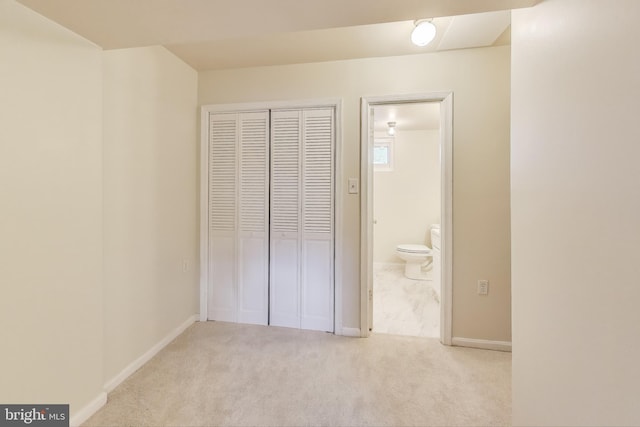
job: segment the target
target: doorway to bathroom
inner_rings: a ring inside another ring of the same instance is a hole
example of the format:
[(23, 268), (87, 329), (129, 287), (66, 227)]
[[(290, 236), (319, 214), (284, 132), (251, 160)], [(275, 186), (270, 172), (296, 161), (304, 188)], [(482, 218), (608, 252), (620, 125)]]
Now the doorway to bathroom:
[(437, 94), (367, 98), (362, 101), (362, 234), (362, 323), (363, 337), (371, 332), (438, 338), (445, 344), (451, 344), (451, 197), (452, 93)]
[(440, 334), (440, 282), (434, 265), (435, 251), (439, 250), (435, 234), (433, 240), (431, 234), (439, 233), (440, 221), (440, 104), (436, 102), (378, 105), (373, 107), (374, 126), (373, 163), (373, 309), (372, 332), (438, 338)]

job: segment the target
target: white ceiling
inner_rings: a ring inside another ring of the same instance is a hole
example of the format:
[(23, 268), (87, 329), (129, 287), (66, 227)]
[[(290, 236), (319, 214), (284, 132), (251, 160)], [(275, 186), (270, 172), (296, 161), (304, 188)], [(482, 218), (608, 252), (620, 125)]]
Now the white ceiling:
[[(297, 32), (271, 34), (260, 37), (246, 37), (197, 43), (175, 44), (166, 45), (168, 49), (195, 68), (200, 70), (328, 61), (359, 58), (393, 56), (493, 45), (501, 34), (510, 26), (510, 11), (498, 11), (478, 14), (449, 17), (434, 18), (433, 22), (437, 29), (436, 39), (426, 47), (417, 47), (410, 42), (410, 34), (414, 27), (414, 20)], [(470, 34), (464, 25), (455, 25), (459, 19), (464, 19), (474, 31)], [(498, 43), (509, 43), (509, 38), (501, 39)]]
[(394, 104), (374, 106), (374, 131), (379, 132), (386, 132), (388, 128), (388, 122), (396, 122), (396, 131), (417, 130), (436, 130), (440, 128), (440, 102), (422, 102), (420, 103)]
[(443, 17), (506, 10), (534, 5), (541, 0), (16, 0), (106, 49), (163, 45), (198, 70), (322, 61), (368, 57), (411, 54), (440, 50), (491, 45), (505, 41), (505, 37), (499, 37), (508, 25), (508, 14), (485, 14), (476, 16), (434, 19), (439, 31), (437, 39), (425, 49), (413, 46), (407, 41), (415, 19)]

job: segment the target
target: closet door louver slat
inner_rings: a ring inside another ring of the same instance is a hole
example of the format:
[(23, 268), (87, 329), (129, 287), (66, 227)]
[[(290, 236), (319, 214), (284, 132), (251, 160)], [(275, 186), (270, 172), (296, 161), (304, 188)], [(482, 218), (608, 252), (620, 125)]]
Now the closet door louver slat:
[(240, 230), (264, 233), (267, 220), (264, 212), (267, 212), (268, 170), (268, 124), (266, 115), (262, 114), (258, 117), (241, 119), (241, 152), (239, 173), (240, 177)]
[(305, 233), (331, 233), (332, 213), (332, 137), (332, 115), (317, 115), (323, 113), (327, 114), (332, 112), (321, 109), (322, 113), (318, 111), (306, 112), (305, 116), (304, 137), (304, 199), (303, 216)]
[(300, 203), (299, 198), (300, 167), (301, 123), (299, 113), (284, 113), (274, 112), (272, 119), (272, 138), (271, 142), (272, 162), (271, 169), (272, 179), (271, 212), (272, 233), (293, 232), (298, 232)]
[(222, 117), (218, 120), (211, 120), (210, 127), (210, 204), (210, 222), (212, 230), (225, 231), (233, 231), (235, 227), (235, 204), (236, 190), (235, 186), (236, 156), (236, 122), (235, 117)]

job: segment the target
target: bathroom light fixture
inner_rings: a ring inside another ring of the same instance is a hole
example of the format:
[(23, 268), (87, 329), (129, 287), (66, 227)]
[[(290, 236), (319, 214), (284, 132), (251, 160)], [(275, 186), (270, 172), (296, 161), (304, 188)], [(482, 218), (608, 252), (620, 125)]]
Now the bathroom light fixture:
[(425, 46), (431, 42), (435, 38), (436, 32), (436, 28), (434, 24), (429, 20), (418, 20), (414, 22), (415, 27), (411, 35), (411, 41), (417, 46), (421, 47)]
[(395, 136), (395, 130), (396, 122), (388, 122), (388, 127), (387, 134), (390, 136)]

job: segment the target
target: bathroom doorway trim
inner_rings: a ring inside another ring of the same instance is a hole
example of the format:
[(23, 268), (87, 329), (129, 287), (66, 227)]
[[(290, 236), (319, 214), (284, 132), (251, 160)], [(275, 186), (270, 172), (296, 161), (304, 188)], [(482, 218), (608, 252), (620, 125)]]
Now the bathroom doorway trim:
[(440, 341), (446, 345), (451, 345), (452, 335), (452, 288), (453, 256), (452, 200), (453, 182), (452, 178), (453, 124), (453, 92), (443, 92), (363, 97), (361, 101), (361, 221), (361, 260), (360, 264), (361, 282), (361, 308), (360, 331), (362, 337), (368, 337), (372, 326), (373, 278), (373, 122), (373, 107), (382, 105), (433, 102), (440, 102), (441, 194), (441, 231), (442, 275), (440, 309)]

